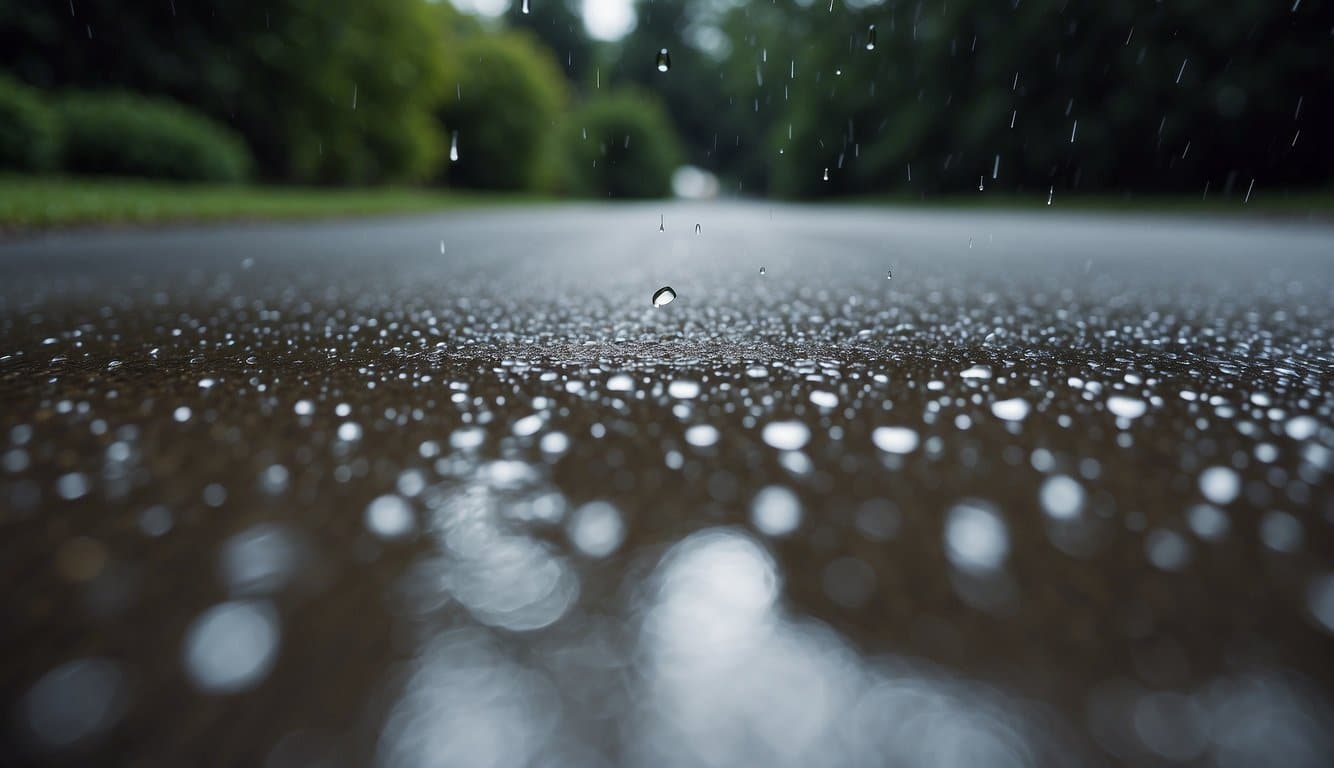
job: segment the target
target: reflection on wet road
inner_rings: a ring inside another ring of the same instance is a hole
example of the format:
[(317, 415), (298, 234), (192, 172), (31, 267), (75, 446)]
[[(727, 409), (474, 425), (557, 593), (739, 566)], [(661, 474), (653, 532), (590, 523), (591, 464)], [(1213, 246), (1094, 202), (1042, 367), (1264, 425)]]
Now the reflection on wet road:
[[(922, 213), (738, 205), (545, 208), (366, 223), (55, 235), (0, 245), (0, 574), (5, 588), (0, 763), (332, 766), (785, 765), (1013, 766), (1090, 764), (1319, 766), (1334, 761), (1334, 453), (1331, 381), (1334, 230), (1298, 225), (1008, 214)], [(654, 292), (667, 285), (678, 298), (655, 308)]]

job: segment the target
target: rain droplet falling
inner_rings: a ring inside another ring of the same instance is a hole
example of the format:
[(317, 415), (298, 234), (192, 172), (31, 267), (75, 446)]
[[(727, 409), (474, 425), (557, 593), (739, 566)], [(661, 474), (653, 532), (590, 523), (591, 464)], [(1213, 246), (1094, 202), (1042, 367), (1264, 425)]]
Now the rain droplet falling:
[(521, 12), (526, 15), (530, 13), (530, 7), (529, 0), (523, 0), (521, 7)]
[(453, 131), (451, 137), (451, 142), (449, 156), (451, 162), (457, 162), (459, 158), (458, 145), (458, 131)]
[(660, 214), (660, 223), (659, 232), (665, 232), (665, 216)]
[(827, 182), (828, 180), (829, 182), (829, 169), (826, 167), (824, 170), (823, 176), (823, 180)]
[(759, 269), (759, 273), (762, 277), (766, 275), (767, 274), (766, 269), (763, 265)]
[(654, 307), (663, 307), (675, 300), (677, 296), (676, 292), (669, 286), (664, 286), (656, 291), (653, 295), (651, 300)]
[(1047, 202), (1048, 206), (1052, 205), (1052, 200), (1054, 193), (1054, 186), (1049, 187), (1049, 194)]
[(656, 65), (659, 72), (666, 72), (670, 69), (671, 63), (669, 52), (667, 48), (662, 48), (658, 53), (656, 61)]
[(702, 234), (701, 233), (701, 226), (698, 222), (695, 228), (695, 233), (698, 235)]
[(876, 26), (872, 23), (868, 29), (866, 45), (866, 50), (870, 51), (875, 49), (877, 42)]

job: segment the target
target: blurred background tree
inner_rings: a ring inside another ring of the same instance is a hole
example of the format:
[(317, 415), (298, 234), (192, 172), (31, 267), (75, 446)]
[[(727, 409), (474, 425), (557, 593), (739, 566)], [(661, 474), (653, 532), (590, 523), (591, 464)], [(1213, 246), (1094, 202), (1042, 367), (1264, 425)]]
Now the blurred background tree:
[(682, 152), (665, 111), (656, 99), (639, 91), (626, 89), (597, 95), (584, 102), (566, 118), (561, 134), (562, 162), (558, 170), (558, 190), (576, 195), (600, 198), (649, 198), (670, 195), (672, 173), (682, 163)]
[[(800, 197), (845, 194), (965, 192), (978, 186), (1037, 192), (1056, 190), (1164, 192), (1240, 191), (1255, 177), (1269, 186), (1329, 184), (1334, 166), (1334, 150), (1321, 137), (1334, 129), (1329, 99), (1320, 94), (1334, 92), (1334, 69), (1329, 62), (1329, 35), (1334, 23), (1330, 0), (1304, 0), (1299, 4), (1246, 0), (1220, 5), (1203, 0), (1135, 0), (1119, 3), (1039, 0), (1003, 4), (986, 0), (838, 0), (833, 4), (800, 0), (741, 3), (700, 0), (640, 0), (640, 19), (667, 19), (666, 23), (632, 33), (622, 55), (637, 63), (658, 46), (673, 47), (672, 83), (660, 86), (694, 161), (706, 165), (745, 190)], [(699, 129), (700, 114), (712, 130)]]
[(239, 132), (246, 139), (264, 178), (287, 181), (359, 183), (421, 179), (431, 175), (443, 156), (443, 143), (433, 112), (444, 92), (443, 49), (438, 42), (436, 16), (448, 8), (415, 0), (234, 0), (226, 3), (185, 0), (143, 3), (82, 0), (74, 4), (54, 2), (0, 2), (0, 68), (41, 89), (126, 90), (163, 97), (193, 108)]
[(590, 38), (586, 30), (581, 12), (582, 0), (541, 0), (535, 12), (522, 13), (522, 2), (513, 2), (505, 15), (505, 22), (511, 28), (528, 31), (553, 54), (565, 77), (573, 83), (580, 83), (594, 70), (597, 45)]
[[(788, 196), (964, 194), (980, 187), (1034, 195), (1059, 192), (1242, 194), (1253, 178), (1267, 188), (1328, 186), (1333, 176), (1334, 70), (1329, 57), (1334, 1), (1084, 0), (834, 0), (634, 0), (637, 22), (620, 41), (593, 40), (584, 23), (584, 0), (533, 0), (526, 15), (518, 0), (496, 16), (472, 15), (440, 0), (176, 0), (125, 4), (102, 0), (0, 2), (0, 68), (12, 81), (0, 85), (0, 163), (31, 172), (60, 163), (64, 90), (131, 92), (188, 107), (212, 123), (181, 142), (239, 133), (261, 181), (341, 184), (421, 181), (506, 190), (545, 188), (595, 195), (638, 195), (670, 189), (666, 158), (691, 163), (718, 175), (729, 193)], [(662, 47), (671, 51), (671, 71), (658, 72), (654, 59)], [(635, 182), (614, 178), (617, 168), (655, 175)], [(459, 161), (447, 162), (450, 137), (458, 131)], [(126, 172), (109, 161), (103, 171)]]
[(450, 42), (444, 81), (454, 86), (446, 89), (439, 115), (457, 152), (446, 168), (446, 179), (452, 184), (474, 188), (521, 190), (536, 186), (540, 161), (546, 153), (556, 150), (552, 145), (558, 119), (567, 102), (566, 83), (553, 56), (526, 32), (504, 32), (495, 34), (467, 36)]

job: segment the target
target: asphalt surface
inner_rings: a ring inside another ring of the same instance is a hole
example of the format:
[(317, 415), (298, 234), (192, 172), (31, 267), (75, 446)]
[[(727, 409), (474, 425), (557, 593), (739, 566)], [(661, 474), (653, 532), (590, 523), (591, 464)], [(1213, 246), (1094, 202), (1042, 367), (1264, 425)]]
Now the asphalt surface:
[[(53, 234), (0, 242), (0, 764), (337, 766), (702, 765), (1327, 765), (1334, 761), (1334, 393), (1334, 228), (1273, 222), (1031, 213), (938, 212), (724, 203), (521, 208), (382, 221)], [(678, 298), (656, 309), (650, 299), (668, 285)]]

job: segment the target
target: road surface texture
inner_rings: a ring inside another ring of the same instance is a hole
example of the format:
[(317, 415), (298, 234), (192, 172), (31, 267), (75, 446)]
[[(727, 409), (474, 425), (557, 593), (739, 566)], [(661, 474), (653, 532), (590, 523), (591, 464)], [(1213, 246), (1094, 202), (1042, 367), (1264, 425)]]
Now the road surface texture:
[[(0, 661), (3, 765), (490, 766), (807, 766), (1330, 765), (1334, 758), (1334, 349), (1334, 228), (1258, 221), (1024, 213), (930, 212), (732, 203), (521, 208), (384, 221), (40, 235), (0, 243), (0, 576), (5, 602)], [(650, 298), (666, 285), (679, 297), (657, 309)]]

